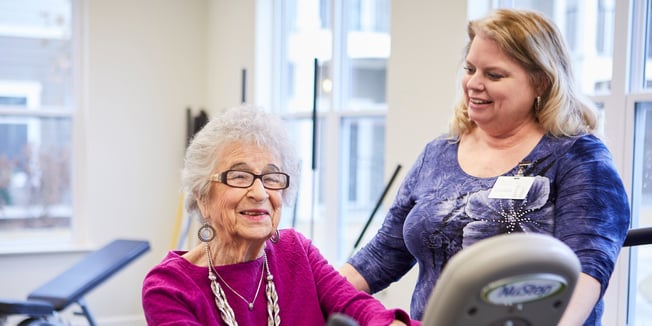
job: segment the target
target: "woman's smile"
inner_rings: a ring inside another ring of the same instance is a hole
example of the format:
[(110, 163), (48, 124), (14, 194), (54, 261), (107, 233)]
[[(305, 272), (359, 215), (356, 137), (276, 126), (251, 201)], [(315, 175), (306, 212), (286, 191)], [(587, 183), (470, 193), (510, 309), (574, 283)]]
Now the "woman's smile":
[(268, 210), (262, 209), (248, 209), (250, 210), (245, 210), (239, 211), (239, 214), (246, 218), (250, 220), (261, 220), (265, 219), (270, 218), (270, 214)]

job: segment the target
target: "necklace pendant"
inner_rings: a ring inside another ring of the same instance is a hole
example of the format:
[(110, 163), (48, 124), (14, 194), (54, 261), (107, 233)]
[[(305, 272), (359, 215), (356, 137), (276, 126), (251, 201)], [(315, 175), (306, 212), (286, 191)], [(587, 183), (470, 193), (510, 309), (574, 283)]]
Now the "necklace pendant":
[(252, 311), (254, 306), (253, 302), (249, 303), (248, 304), (248, 308), (251, 312)]

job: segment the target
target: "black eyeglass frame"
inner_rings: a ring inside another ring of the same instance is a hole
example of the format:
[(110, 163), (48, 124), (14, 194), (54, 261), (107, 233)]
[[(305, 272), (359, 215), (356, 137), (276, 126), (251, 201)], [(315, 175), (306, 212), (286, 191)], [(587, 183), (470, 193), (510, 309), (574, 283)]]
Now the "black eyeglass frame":
[[(209, 179), (212, 181), (219, 182), (231, 187), (238, 188), (247, 188), (252, 186), (256, 179), (260, 179), (262, 184), (265, 189), (272, 190), (283, 190), (288, 188), (290, 184), (290, 178), (289, 174), (282, 172), (269, 172), (260, 174), (256, 174), (248, 171), (238, 170), (227, 170), (220, 173), (215, 174)], [(246, 186), (234, 185), (229, 183), (227, 176), (231, 172), (235, 172), (247, 174), (253, 176), (250, 184)], [(268, 175), (281, 175), (285, 176), (285, 185), (282, 187), (268, 187), (265, 183), (263, 177)]]

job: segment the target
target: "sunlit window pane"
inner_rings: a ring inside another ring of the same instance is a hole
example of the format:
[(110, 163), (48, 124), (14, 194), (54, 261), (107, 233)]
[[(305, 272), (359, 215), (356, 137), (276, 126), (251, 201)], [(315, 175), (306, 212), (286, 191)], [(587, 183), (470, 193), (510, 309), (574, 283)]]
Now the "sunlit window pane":
[(72, 41), (72, 5), (70, 0), (32, 0), (18, 1), (0, 0), (0, 212), (0, 238), (6, 240), (26, 230), (70, 230), (72, 214), (72, 200), (71, 181), (73, 92)]
[[(291, 226), (301, 231), (307, 235), (312, 234), (314, 223), (322, 223), (315, 220), (319, 218), (314, 210), (321, 206), (319, 194), (320, 190), (314, 187), (319, 184), (319, 172), (324, 173), (329, 167), (321, 164), (324, 162), (313, 162), (313, 140), (312, 136), (313, 128), (313, 123), (311, 119), (292, 119), (287, 121), (288, 131), (295, 144), (297, 150), (300, 155), (300, 179), (291, 181), (298, 189), (295, 207), (290, 211), (286, 211), (286, 216), (281, 223), (286, 226)], [(318, 130), (322, 129), (323, 125), (320, 121), (317, 126)], [(322, 148), (323, 143), (317, 143), (317, 150)], [(323, 155), (315, 155), (315, 159), (319, 159)]]
[[(283, 223), (293, 226), (311, 238), (327, 258), (334, 263), (342, 262), (353, 248), (353, 244), (384, 187), (384, 158), (387, 60), (390, 54), (390, 0), (280, 0), (282, 4), (280, 38), (280, 98), (275, 101), (280, 104), (279, 110), (288, 124), (302, 161), (302, 173), (296, 206)], [(313, 148), (313, 127), (311, 119), (314, 89), (316, 88), (318, 117), (316, 149)], [(313, 152), (317, 159), (316, 168), (312, 167)]]
[[(367, 222), (371, 218), (371, 214), (385, 187), (384, 169), (385, 141), (385, 117), (357, 117), (342, 119), (342, 126), (341, 160), (342, 190), (339, 201), (342, 220), (341, 226), (342, 242), (343, 243), (341, 255), (350, 254), (356, 241), (362, 232)], [(372, 220), (375, 226), (368, 229), (367, 239), (374, 234), (378, 225), (382, 220), (384, 216), (375, 216)]]
[[(334, 254), (341, 259), (350, 253), (356, 240), (360, 235), (385, 187), (384, 164), (385, 118), (381, 117), (363, 117), (343, 118), (340, 125), (341, 139), (339, 150), (338, 204), (337, 212), (333, 211), (329, 213), (325, 205), (326, 177), (332, 174), (332, 165), (338, 163), (331, 157), (325, 156), (323, 151), (325, 129), (322, 121), (318, 123), (319, 137), (316, 169), (313, 169), (311, 158), (312, 150), (312, 121), (308, 119), (295, 119), (287, 122), (289, 131), (302, 155), (300, 180), (296, 180), (299, 190), (296, 205), (292, 210), (287, 211), (282, 222), (284, 226), (291, 226), (311, 237), (315, 242), (327, 244), (336, 240), (337, 245), (330, 243), (329, 249), (336, 248), (340, 251)], [(336, 235), (325, 233), (326, 224), (339, 225)], [(373, 225), (370, 229), (367, 241), (382, 220), (382, 216), (376, 216)], [(337, 213), (337, 217), (330, 214)]]
[(386, 105), (386, 76), (387, 60), (390, 54), (389, 15), (389, 0), (372, 1), (368, 0), (358, 0), (354, 1), (344, 1), (344, 13), (346, 40), (344, 47), (346, 54), (343, 58), (342, 90), (343, 102), (342, 107), (349, 110), (384, 109)]
[[(644, 88), (648, 89), (652, 89), (652, 14), (648, 14), (646, 17), (647, 21), (646, 25), (648, 30), (644, 33), (645, 37), (645, 53), (643, 62), (645, 74), (644, 75)], [(647, 2), (649, 8), (651, 6), (650, 1)], [(648, 13), (651, 11), (648, 9)]]
[[(539, 11), (553, 20), (563, 34), (571, 54), (575, 77), (581, 88), (582, 92), (588, 95), (601, 95), (610, 93), (611, 89), (612, 69), (612, 59), (614, 35), (614, 24), (615, 0), (582, 1), (576, 0), (529, 1), (525, 0), (500, 0), (497, 7), (525, 9)], [(480, 14), (474, 12), (474, 17)], [(476, 0), (470, 0), (470, 4)]]
[(611, 56), (613, 52), (613, 39), (614, 23), (615, 5), (613, 0), (598, 0), (598, 9), (596, 41), (596, 49), (598, 54), (607, 56)]
[(5, 116), (0, 116), (0, 229), (4, 231), (25, 228), (44, 228), (69, 227), (72, 213), (71, 182), (71, 122), (69, 118), (32, 118)]
[(301, 1), (295, 0), (282, 0), (284, 16), (283, 20), (282, 43), (286, 46), (282, 46), (281, 75), (281, 107), (284, 112), (304, 112), (312, 110), (313, 102), (315, 69), (314, 60), (318, 61), (317, 77), (324, 82), (318, 82), (318, 91), (323, 93), (318, 96), (320, 103), (316, 106), (320, 109), (330, 107), (329, 101), (331, 73), (328, 62), (332, 60), (332, 31), (329, 19), (330, 1), (308, 0)]
[[(636, 123), (634, 159), (634, 184), (632, 197), (633, 201), (633, 212), (634, 220), (632, 224), (636, 227), (652, 227), (652, 102), (645, 102), (636, 104)], [(649, 245), (632, 248), (632, 262), (630, 273), (630, 311), (629, 318), (632, 325), (644, 325), (652, 319), (652, 249)]]
[[(2, 0), (0, 4), (0, 48), (3, 52), (0, 56), (0, 105), (23, 105), (31, 107), (41, 106), (45, 109), (58, 107), (71, 104), (72, 101), (71, 6), (70, 0), (36, 1), (14, 1)], [(24, 97), (27, 101), (23, 104), (14, 102), (17, 98)]]

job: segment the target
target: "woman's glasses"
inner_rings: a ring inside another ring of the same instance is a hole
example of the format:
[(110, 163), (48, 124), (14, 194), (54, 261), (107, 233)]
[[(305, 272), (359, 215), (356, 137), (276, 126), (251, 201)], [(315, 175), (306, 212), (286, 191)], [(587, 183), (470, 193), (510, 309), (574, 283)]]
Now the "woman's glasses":
[(251, 186), (256, 179), (260, 179), (264, 188), (272, 190), (281, 190), (289, 187), (289, 175), (282, 172), (272, 172), (260, 174), (255, 174), (247, 171), (231, 170), (226, 171), (213, 175), (210, 180), (213, 181), (220, 182), (229, 186), (239, 188), (247, 188)]

